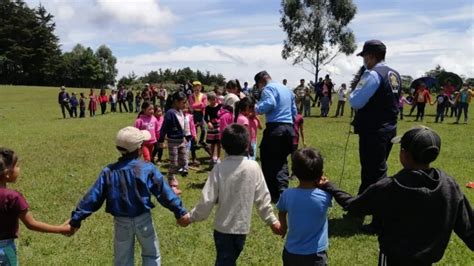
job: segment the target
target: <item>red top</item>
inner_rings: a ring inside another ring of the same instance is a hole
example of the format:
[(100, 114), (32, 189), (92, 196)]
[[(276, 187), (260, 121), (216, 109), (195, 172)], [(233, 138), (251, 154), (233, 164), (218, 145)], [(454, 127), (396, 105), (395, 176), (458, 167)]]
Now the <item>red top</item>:
[(108, 101), (108, 96), (106, 95), (100, 95), (99, 98), (99, 102), (102, 103), (107, 103)]
[(430, 103), (431, 105), (431, 97), (428, 89), (420, 89), (415, 93), (414, 97), (417, 103)]
[(11, 239), (18, 238), (19, 221), (19, 217), (22, 212), (28, 210), (29, 206), (24, 197), (17, 191), (5, 188), (0, 188), (0, 240)]
[(453, 85), (445, 85), (443, 88), (443, 93), (447, 95), (449, 98), (452, 94), (453, 92), (454, 94), (455, 89)]
[(299, 142), (299, 131), (304, 122), (303, 116), (301, 114), (297, 114), (297, 116), (296, 116), (293, 124), (295, 133), (295, 136), (293, 140), (293, 144), (296, 144), (296, 146)]

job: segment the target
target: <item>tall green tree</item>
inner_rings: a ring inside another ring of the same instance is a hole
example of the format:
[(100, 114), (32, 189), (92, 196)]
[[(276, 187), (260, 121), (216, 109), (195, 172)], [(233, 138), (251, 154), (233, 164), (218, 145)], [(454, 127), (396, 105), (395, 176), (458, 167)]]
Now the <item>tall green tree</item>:
[(57, 36), (54, 34), (55, 26), (52, 15), (48, 13), (44, 7), (40, 5), (37, 9), (30, 9), (22, 0), (11, 1), (7, 0), (0, 0), (0, 83), (20, 84), (31, 85), (45, 85), (57, 83), (55, 72), (60, 58), (60, 51)]
[(99, 81), (102, 86), (109, 85), (115, 85), (115, 78), (118, 72), (115, 66), (117, 62), (116, 57), (112, 55), (112, 50), (105, 45), (102, 45), (96, 50), (95, 55), (99, 61), (100, 65), (100, 77)]
[[(355, 15), (358, 10), (351, 0), (282, 0), (281, 5), (281, 26), (287, 35), (282, 52), (282, 57), (286, 60), (293, 57), (293, 65), (297, 64), (314, 74), (317, 83), (319, 73), (322, 67), (330, 63), (335, 57), (341, 53), (347, 55), (351, 54), (356, 50), (355, 37), (348, 25)], [(309, 64), (311, 69), (305, 68)]]

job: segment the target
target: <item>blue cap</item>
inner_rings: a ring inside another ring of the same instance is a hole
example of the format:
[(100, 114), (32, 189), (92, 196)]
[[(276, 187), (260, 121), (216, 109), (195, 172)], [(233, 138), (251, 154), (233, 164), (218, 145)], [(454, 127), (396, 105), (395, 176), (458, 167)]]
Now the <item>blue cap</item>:
[(357, 56), (362, 56), (366, 54), (366, 53), (381, 52), (386, 52), (386, 48), (385, 44), (378, 40), (369, 40), (364, 43), (363, 49), (359, 54), (358, 52)]

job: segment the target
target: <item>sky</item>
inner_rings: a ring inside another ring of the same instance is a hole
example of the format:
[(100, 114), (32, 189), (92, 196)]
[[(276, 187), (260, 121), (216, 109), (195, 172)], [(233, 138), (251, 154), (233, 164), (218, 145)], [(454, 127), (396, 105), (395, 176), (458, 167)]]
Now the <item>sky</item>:
[[(291, 64), (291, 60), (282, 59), (281, 52), (285, 35), (279, 24), (281, 0), (198, 0), (25, 0), (31, 8), (41, 4), (55, 17), (56, 31), (63, 52), (69, 51), (78, 43), (95, 49), (103, 44), (111, 48), (117, 59), (118, 79), (132, 72), (141, 75), (160, 68), (178, 69), (186, 67), (223, 74), (226, 78), (252, 82), (254, 74), (262, 70), (267, 70), (274, 80), (287, 79), (290, 86), (296, 86), (301, 78), (308, 80), (315, 79), (312, 74), (300, 66)], [(447, 70), (469, 77), (474, 77), (474, 0), (393, 0), (389, 1), (371, 0), (353, 0), (357, 8), (357, 14), (349, 25), (355, 35), (358, 48), (354, 54), (349, 56), (341, 55), (323, 68), (319, 76), (329, 74), (336, 84), (347, 83), (362, 64), (362, 58), (355, 55), (362, 47), (365, 40), (375, 39), (383, 41), (387, 47), (386, 63), (404, 75), (419, 77), (439, 64)]]

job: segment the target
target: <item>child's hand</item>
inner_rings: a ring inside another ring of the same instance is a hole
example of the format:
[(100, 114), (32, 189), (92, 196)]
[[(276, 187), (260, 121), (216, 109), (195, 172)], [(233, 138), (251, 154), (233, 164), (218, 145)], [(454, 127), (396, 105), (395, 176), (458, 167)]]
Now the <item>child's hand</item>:
[(327, 177), (326, 176), (322, 176), (317, 184), (317, 187), (324, 187), (329, 181)]
[(164, 147), (165, 149), (165, 146), (163, 142), (159, 143), (159, 148), (163, 149)]
[(208, 122), (208, 127), (209, 129), (213, 129), (214, 128), (211, 122)]
[(187, 227), (191, 222), (189, 213), (186, 213), (186, 214), (182, 216), (182, 217), (177, 220), (177, 224), (183, 227)]
[(281, 229), (281, 225), (279, 221), (276, 222), (270, 226), (273, 233), (277, 235), (283, 235), (283, 233)]
[(70, 219), (69, 219), (66, 221), (61, 225), (60, 224), (61, 230), (61, 234), (62, 234), (69, 237), (75, 234), (75, 232), (79, 229), (74, 227), (70, 226), (69, 221), (70, 223)]

